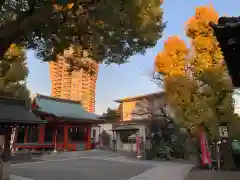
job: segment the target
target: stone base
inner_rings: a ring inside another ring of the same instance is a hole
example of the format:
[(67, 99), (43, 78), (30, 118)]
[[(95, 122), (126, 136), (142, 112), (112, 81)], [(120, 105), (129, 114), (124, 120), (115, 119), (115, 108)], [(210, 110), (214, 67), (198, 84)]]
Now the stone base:
[(23, 152), (17, 152), (19, 153), (15, 153), (11, 155), (11, 161), (18, 161), (27, 160), (31, 160), (32, 158), (32, 153), (28, 153), (27, 151), (27, 153)]
[(35, 180), (33, 179), (27, 178), (13, 175), (10, 175), (10, 180)]
[(1, 168), (1, 180), (10, 180), (10, 162), (3, 162)]

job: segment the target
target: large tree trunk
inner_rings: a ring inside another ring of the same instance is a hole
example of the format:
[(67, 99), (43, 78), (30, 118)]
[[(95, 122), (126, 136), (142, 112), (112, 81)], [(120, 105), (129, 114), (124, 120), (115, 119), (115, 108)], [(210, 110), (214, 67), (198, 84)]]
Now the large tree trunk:
[(1, 180), (10, 180), (10, 159), (11, 155), (10, 144), (12, 129), (10, 127), (6, 129), (5, 136), (4, 148), (2, 160), (3, 160), (1, 168)]

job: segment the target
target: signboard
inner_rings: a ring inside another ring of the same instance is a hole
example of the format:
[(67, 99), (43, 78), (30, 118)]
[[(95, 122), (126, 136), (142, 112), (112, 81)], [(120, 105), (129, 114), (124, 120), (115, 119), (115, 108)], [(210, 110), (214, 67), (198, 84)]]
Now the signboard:
[(219, 133), (220, 137), (229, 137), (228, 132), (228, 127), (226, 126), (221, 126), (217, 127), (219, 128)]

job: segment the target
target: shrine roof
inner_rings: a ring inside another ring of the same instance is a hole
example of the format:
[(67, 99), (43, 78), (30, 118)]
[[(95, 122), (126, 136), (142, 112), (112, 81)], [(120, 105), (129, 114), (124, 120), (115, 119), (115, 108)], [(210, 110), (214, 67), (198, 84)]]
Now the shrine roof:
[(45, 122), (43, 121), (38, 118), (31, 112), (26, 108), (25, 101), (21, 99), (17, 98), (8, 97), (2, 96), (0, 96), (0, 107), (1, 111), (0, 116), (0, 124), (23, 124), (21, 125), (28, 124), (41, 124)]
[(136, 101), (139, 100), (151, 97), (160, 97), (165, 95), (165, 92), (158, 92), (156, 93), (146, 94), (138, 96), (130, 97), (123, 98), (115, 100), (115, 102), (119, 103), (126, 102)]
[(129, 130), (127, 131), (132, 130), (139, 130), (139, 128), (133, 125), (120, 125), (118, 126), (114, 129), (111, 130), (116, 131), (122, 131)]
[(96, 114), (88, 112), (82, 107), (80, 102), (78, 101), (69, 100), (65, 99), (57, 98), (43, 95), (37, 94), (37, 95), (34, 99), (35, 102), (37, 107), (35, 108), (39, 111), (44, 113), (53, 115), (60, 118), (67, 119), (71, 119), (77, 121), (90, 120), (95, 121), (99, 120), (102, 121), (104, 120), (100, 119), (100, 116)]

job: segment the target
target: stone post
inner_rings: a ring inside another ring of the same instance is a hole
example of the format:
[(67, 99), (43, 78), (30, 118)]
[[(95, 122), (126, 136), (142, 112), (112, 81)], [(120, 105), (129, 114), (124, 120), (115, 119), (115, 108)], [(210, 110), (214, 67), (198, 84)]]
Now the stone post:
[(2, 161), (3, 159), (1, 166), (1, 180), (10, 180), (10, 164), (9, 160), (10, 162), (11, 152), (10, 145), (12, 129), (11, 127), (6, 127), (5, 138), (4, 145), (3, 156)]

